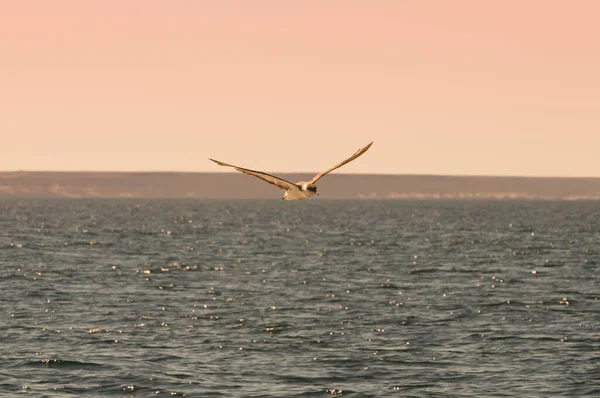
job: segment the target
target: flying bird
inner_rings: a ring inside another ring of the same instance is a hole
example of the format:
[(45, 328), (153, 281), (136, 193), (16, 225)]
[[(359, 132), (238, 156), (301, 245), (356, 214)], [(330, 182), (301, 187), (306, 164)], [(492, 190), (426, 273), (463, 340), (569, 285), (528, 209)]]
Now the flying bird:
[(295, 183), (290, 182), (278, 177), (259, 171), (252, 170), (240, 167), (209, 158), (212, 161), (222, 166), (231, 167), (245, 174), (254, 176), (276, 186), (285, 191), (282, 199), (287, 200), (298, 200), (312, 197), (314, 194), (319, 195), (315, 183), (324, 176), (336, 169), (356, 159), (368, 150), (374, 142), (372, 142), (360, 149), (350, 157), (339, 163), (318, 174), (309, 181), (302, 181)]

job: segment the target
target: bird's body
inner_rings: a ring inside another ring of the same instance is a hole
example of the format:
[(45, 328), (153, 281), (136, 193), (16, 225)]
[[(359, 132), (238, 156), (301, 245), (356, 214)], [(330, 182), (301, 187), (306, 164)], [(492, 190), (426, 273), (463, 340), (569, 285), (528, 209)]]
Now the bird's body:
[(282, 199), (287, 200), (299, 200), (309, 198), (316, 194), (318, 195), (317, 191), (315, 186), (306, 181), (302, 181), (297, 183), (293, 186), (286, 190)]
[(216, 160), (208, 158), (212, 161), (222, 166), (231, 167), (243, 173), (257, 177), (284, 190), (285, 192), (282, 199), (287, 200), (299, 200), (309, 198), (316, 194), (319, 195), (315, 183), (321, 178), (332, 171), (346, 164), (360, 156), (369, 149), (373, 142), (358, 151), (353, 155), (341, 162), (318, 174), (309, 181), (302, 181), (295, 183), (290, 182), (278, 177), (262, 172), (243, 168)]

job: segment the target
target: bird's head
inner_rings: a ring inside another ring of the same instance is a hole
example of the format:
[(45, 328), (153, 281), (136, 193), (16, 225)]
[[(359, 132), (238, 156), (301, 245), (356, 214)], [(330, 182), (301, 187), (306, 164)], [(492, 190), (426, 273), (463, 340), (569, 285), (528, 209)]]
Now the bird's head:
[(311, 192), (313, 194), (319, 195), (316, 185), (309, 183), (307, 183), (302, 186), (303, 190)]

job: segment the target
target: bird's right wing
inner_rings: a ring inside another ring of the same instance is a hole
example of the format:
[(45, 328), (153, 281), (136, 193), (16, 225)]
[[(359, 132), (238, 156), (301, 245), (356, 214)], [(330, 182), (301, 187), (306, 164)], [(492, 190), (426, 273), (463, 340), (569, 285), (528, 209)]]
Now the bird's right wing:
[(212, 161), (221, 166), (231, 167), (245, 174), (254, 176), (263, 180), (280, 188), (280, 189), (287, 190), (293, 187), (298, 188), (295, 184), (278, 177), (263, 172), (247, 169), (229, 164), (216, 160), (210, 158), (208, 159)]
[(368, 150), (374, 142), (371, 142), (366, 146), (360, 149), (355, 153), (351, 156), (343, 161), (337, 164), (318, 174), (310, 180), (310, 183), (313, 184), (317, 182), (322, 177), (336, 169), (341, 167), (346, 164), (354, 160), (360, 156)]

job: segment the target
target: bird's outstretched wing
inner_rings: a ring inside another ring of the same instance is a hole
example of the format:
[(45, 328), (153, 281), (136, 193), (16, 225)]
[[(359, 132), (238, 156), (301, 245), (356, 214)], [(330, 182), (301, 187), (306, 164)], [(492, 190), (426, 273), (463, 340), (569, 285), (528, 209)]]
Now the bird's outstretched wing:
[(366, 146), (361, 149), (360, 149), (354, 154), (345, 160), (318, 174), (310, 180), (310, 183), (313, 184), (315, 183), (321, 178), (332, 171), (354, 160), (360, 156), (364, 153), (370, 148), (373, 143), (373, 141)]
[(208, 159), (222, 166), (231, 167), (245, 174), (254, 176), (261, 179), (282, 189), (287, 190), (293, 187), (297, 187), (295, 184), (278, 177), (263, 172), (247, 169), (229, 164), (216, 160), (210, 158)]

